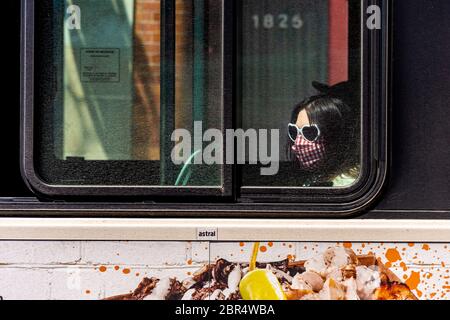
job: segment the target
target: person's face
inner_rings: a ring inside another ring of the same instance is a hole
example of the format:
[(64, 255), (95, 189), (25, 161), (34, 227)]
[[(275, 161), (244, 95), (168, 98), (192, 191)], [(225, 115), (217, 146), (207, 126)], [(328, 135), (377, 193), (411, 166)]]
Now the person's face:
[(299, 113), (296, 124), (299, 127), (297, 128), (302, 128), (310, 125), (310, 123), (306, 110), (303, 110)]
[[(325, 145), (321, 139), (316, 139), (315, 141), (307, 140), (304, 136), (306, 130), (310, 131), (319, 128), (310, 127), (311, 125), (307, 112), (304, 110), (299, 113), (297, 119), (296, 124), (298, 128), (302, 129), (303, 133), (297, 137), (296, 141), (292, 147), (293, 152), (295, 153), (300, 163), (303, 168), (308, 170), (313, 169), (321, 164), (325, 156)], [(312, 134), (314, 133), (308, 132)]]

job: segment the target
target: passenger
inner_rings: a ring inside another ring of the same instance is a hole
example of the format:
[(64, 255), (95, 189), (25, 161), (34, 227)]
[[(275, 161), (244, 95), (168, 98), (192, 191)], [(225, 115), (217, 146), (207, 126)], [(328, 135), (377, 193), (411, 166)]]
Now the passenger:
[(344, 83), (331, 87), (314, 82), (314, 87), (319, 90), (320, 94), (310, 97), (303, 101), (294, 108), (288, 127), (289, 139), (287, 149), (289, 159), (294, 165), (294, 170), (303, 170), (302, 175), (306, 176), (304, 187), (338, 187), (349, 186), (358, 178), (360, 165), (360, 136), (359, 113), (355, 107), (349, 107), (358, 105), (352, 97), (345, 94), (345, 90), (350, 84)]

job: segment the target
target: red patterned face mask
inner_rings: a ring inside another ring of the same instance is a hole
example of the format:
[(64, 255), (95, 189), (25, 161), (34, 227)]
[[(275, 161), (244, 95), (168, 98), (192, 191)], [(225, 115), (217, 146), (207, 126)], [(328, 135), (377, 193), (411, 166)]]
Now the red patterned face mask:
[(306, 140), (302, 135), (298, 135), (294, 145), (292, 146), (292, 150), (296, 156), (300, 163), (303, 168), (310, 170), (316, 168), (325, 157), (325, 145), (322, 137), (313, 142)]

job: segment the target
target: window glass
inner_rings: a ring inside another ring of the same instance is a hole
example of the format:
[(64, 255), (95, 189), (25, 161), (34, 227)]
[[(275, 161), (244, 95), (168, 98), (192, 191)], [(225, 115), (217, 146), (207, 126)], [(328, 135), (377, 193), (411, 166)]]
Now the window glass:
[[(363, 115), (361, 77), (361, 2), (354, 0), (244, 0), (236, 3), (237, 38), (230, 39), (232, 25), (224, 20), (224, 2), (209, 0), (50, 0), (38, 8), (38, 21), (45, 21), (37, 39), (39, 55), (37, 70), (47, 70), (36, 75), (37, 95), (37, 169), (39, 177), (49, 185), (212, 187), (224, 191), (224, 184), (242, 187), (243, 195), (251, 188), (346, 188), (355, 183), (361, 172)], [(235, 56), (225, 47), (223, 39), (236, 40)], [(239, 167), (237, 179), (232, 182), (230, 166)], [(231, 68), (234, 64), (237, 77), (227, 75)], [(44, 45), (40, 38), (53, 41), (53, 46)]]
[[(359, 51), (360, 45), (358, 23), (350, 33), (351, 23), (350, 12), (360, 15), (358, 1), (338, 0), (244, 0), (242, 4), (242, 37), (241, 62), (242, 94), (240, 105), (242, 127), (246, 130), (270, 130), (272, 137), (276, 133), (279, 137), (267, 140), (274, 161), (280, 160), (275, 169), (267, 174), (262, 174), (260, 161), (257, 165), (249, 158), (242, 170), (242, 182), (245, 187), (347, 187), (354, 183), (360, 172), (361, 102), (360, 69), (361, 61)], [(260, 135), (258, 145), (265, 144)]]
[[(56, 61), (56, 86), (45, 89), (54, 100), (41, 108), (40, 174), (48, 183), (69, 184), (129, 184), (183, 186), (221, 186), (223, 178), (221, 161), (210, 160), (207, 166), (202, 156), (202, 134), (209, 128), (214, 128), (217, 137), (223, 131), (222, 66), (222, 3), (218, 1), (194, 0), (159, 1), (155, 0), (55, 0), (51, 6), (53, 13), (51, 24), (54, 42), (51, 52)], [(102, 169), (115, 169), (118, 174), (102, 173)]]

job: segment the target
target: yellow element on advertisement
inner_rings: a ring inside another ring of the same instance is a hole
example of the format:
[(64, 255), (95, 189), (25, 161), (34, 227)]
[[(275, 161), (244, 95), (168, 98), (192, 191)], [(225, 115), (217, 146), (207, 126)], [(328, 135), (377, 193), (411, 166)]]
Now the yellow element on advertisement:
[(268, 270), (259, 269), (249, 272), (241, 281), (239, 287), (241, 295), (244, 300), (260, 300), (264, 301), (271, 300), (287, 300), (280, 283), (277, 278), (272, 272)]
[(256, 269), (256, 262), (260, 243), (256, 242), (253, 247), (252, 256), (250, 262), (249, 271), (241, 281), (239, 287), (243, 300), (287, 300), (280, 283), (276, 276), (270, 270)]

